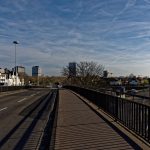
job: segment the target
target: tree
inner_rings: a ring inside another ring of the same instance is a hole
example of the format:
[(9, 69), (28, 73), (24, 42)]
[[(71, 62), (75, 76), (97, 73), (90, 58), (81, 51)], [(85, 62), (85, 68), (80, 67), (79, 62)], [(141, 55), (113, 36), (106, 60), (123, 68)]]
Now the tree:
[(104, 67), (102, 65), (98, 65), (98, 64), (92, 61), (93, 62), (88, 62), (84, 61), (86, 62), (81, 62), (78, 64), (77, 65), (77, 71), (78, 75), (83, 77), (92, 76), (102, 76), (103, 75)]
[(132, 72), (130, 75), (129, 73), (129, 78), (132, 79), (136, 79), (136, 77)]
[(82, 61), (84, 62), (77, 63), (76, 68), (76, 77), (70, 77), (69, 74), (69, 66), (64, 67), (62, 71), (62, 75), (68, 77), (68, 78), (67, 82), (69, 80), (71, 84), (74, 84), (85, 87), (98, 87), (98, 86), (102, 80), (103, 73), (104, 69), (103, 65), (100, 65), (95, 62), (91, 61), (92, 62)]

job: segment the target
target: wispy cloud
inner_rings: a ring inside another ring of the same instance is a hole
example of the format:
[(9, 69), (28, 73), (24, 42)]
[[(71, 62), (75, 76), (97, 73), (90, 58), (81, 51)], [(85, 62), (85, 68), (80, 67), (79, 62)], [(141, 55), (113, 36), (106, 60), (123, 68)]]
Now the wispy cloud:
[(150, 4), (150, 0), (143, 0), (147, 3)]
[(12, 42), (14, 40), (19, 40), (20, 44), (17, 47), (17, 64), (24, 65), (29, 70), (34, 65), (38, 65), (42, 67), (45, 74), (55, 75), (59, 75), (62, 67), (66, 65), (70, 61), (95, 61), (104, 65), (108, 69), (117, 74), (126, 74), (132, 72), (138, 74), (138, 72), (146, 75), (150, 74), (147, 68), (150, 61), (149, 49), (150, 45), (149, 43), (150, 31), (150, 23), (149, 19), (150, 15), (148, 12), (150, 8), (149, 1), (147, 0), (140, 2), (136, 0), (118, 0), (114, 1), (110, 0), (105, 1), (93, 0), (84, 1), (84, 0), (73, 1), (47, 0), (42, 1), (38, 0), (17, 0), (13, 2), (8, 0), (1, 2), (0, 11), (0, 62), (2, 67), (14, 67), (14, 46)]

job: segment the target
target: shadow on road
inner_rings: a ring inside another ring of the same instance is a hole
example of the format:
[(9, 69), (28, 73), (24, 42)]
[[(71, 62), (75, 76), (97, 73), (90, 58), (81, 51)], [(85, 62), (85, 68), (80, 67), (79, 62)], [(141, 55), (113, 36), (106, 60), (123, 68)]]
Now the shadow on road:
[(50, 106), (51, 101), (52, 93), (50, 93), (48, 94), (44, 96), (43, 96), (26, 108), (19, 114), (24, 116), (24, 118), (19, 122), (18, 122), (16, 126), (11, 130), (9, 132), (0, 142), (0, 148), (5, 145), (5, 144), (11, 137), (19, 128), (20, 126), (24, 124), (24, 123), (27, 119), (27, 118), (31, 117), (33, 118), (32, 114), (34, 114), (34, 119), (30, 122), (29, 122), (30, 124), (26, 130), (23, 134), (19, 141), (17, 143), (15, 147), (11, 149), (18, 150), (19, 148), (19, 150), (23, 149), (23, 148), (28, 140), (28, 139), (30, 136), (35, 126), (40, 118), (43, 114), (46, 108)]

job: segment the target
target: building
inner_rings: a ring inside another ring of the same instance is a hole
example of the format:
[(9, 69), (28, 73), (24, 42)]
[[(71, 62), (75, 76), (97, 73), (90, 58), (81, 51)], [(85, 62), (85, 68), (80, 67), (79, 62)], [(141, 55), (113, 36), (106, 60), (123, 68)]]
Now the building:
[(7, 74), (5, 73), (5, 69), (1, 68), (0, 69), (0, 85), (5, 85), (7, 81)]
[(42, 69), (38, 66), (33, 66), (32, 69), (32, 75), (33, 77), (37, 77), (42, 76)]
[(0, 72), (0, 85), (5, 85), (7, 81), (6, 82), (7, 78), (6, 80), (6, 74)]
[(19, 77), (18, 74), (16, 76), (13, 71), (9, 71), (6, 67), (5, 69), (0, 69), (0, 85), (5, 86), (23, 86), (24, 84), (24, 79), (19, 80), (21, 79)]
[(74, 62), (70, 62), (69, 65), (69, 77), (75, 77), (76, 75), (76, 63)]
[(104, 71), (103, 72), (103, 77), (106, 78), (108, 77), (108, 71), (106, 70)]
[(5, 69), (1, 68), (0, 69), (0, 73), (3, 73), (1, 74), (5, 73)]
[(122, 85), (122, 81), (118, 79), (112, 78), (111, 79), (110, 84), (111, 86)]
[(18, 74), (25, 74), (25, 67), (21, 66), (17, 66), (16, 65), (15, 70)]
[(18, 75), (15, 75), (13, 74), (8, 77), (10, 78), (5, 81), (8, 81), (4, 84), (7, 86), (23, 86), (24, 84), (24, 79), (22, 79), (22, 82), (20, 79)]
[(138, 81), (136, 80), (132, 80), (128, 83), (131, 85), (136, 86), (138, 85)]

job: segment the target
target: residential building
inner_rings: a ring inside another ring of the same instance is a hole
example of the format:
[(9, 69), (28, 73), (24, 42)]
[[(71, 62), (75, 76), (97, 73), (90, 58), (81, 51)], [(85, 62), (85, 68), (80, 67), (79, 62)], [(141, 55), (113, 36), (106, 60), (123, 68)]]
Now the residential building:
[(114, 78), (113, 77), (111, 81), (110, 82), (111, 87), (112, 86), (117, 85), (122, 85), (122, 81)]
[(9, 71), (8, 69), (0, 69), (0, 85), (7, 86), (23, 86), (24, 84), (24, 80), (22, 77), (21, 81), (19, 77), (17, 73), (16, 76), (13, 71)]
[(5, 69), (1, 68), (0, 69), (0, 73), (5, 73)]
[(13, 74), (9, 76), (9, 80), (8, 78), (6, 84), (8, 86), (23, 86), (24, 84), (24, 80), (22, 83), (18, 75), (15, 75)]
[(138, 81), (136, 80), (132, 80), (128, 83), (131, 85), (135, 85), (134, 86), (138, 85)]
[(7, 79), (6, 78), (6, 74), (0, 72), (0, 85), (5, 85)]
[(5, 69), (1, 68), (0, 69), (0, 85), (5, 85), (7, 81), (7, 74), (5, 73)]

